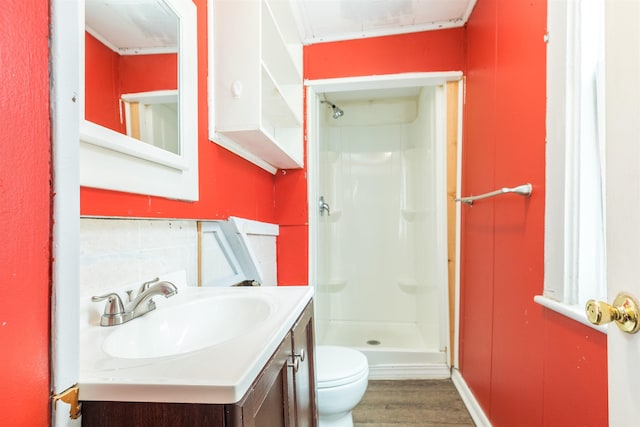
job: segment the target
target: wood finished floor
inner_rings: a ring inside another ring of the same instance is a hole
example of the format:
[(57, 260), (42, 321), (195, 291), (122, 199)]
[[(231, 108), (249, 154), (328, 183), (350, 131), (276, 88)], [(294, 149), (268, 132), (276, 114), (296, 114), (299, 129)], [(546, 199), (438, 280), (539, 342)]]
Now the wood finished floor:
[(354, 427), (385, 427), (414, 426), (431, 427), (437, 426), (450, 427), (471, 427), (475, 425), (451, 380), (370, 380), (364, 397), (360, 403), (353, 411)]

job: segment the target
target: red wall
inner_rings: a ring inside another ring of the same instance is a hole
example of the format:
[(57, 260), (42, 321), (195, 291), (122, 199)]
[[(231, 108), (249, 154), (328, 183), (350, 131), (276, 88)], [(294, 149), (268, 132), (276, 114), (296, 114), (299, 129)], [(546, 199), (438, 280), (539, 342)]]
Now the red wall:
[[(532, 182), (535, 191), (530, 199), (503, 197), (463, 207), (461, 265), (460, 370), (494, 426), (607, 425), (606, 336), (539, 307), (532, 298), (543, 291), (545, 97), (545, 56), (546, 0), (515, 1), (479, 0), (466, 28), (313, 45), (304, 47), (304, 78), (315, 79), (404, 72), (464, 70), (467, 76), (462, 170), (464, 194), (476, 194), (500, 187)], [(199, 136), (201, 201), (191, 203), (82, 188), (82, 214), (192, 218), (224, 218), (231, 214), (282, 224), (278, 247), (279, 280), (282, 285), (307, 283), (307, 242), (306, 171), (281, 171), (274, 177), (207, 141), (206, 68), (206, 31), (199, 30)], [(206, 1), (197, 0), (199, 28), (206, 28)]]
[[(463, 69), (464, 55), (464, 29), (459, 29), (446, 30), (309, 45), (304, 47), (304, 78), (310, 80), (319, 79), (428, 71), (459, 71)], [(289, 170), (286, 175), (279, 175), (277, 179), (276, 198), (277, 215), (281, 220), (281, 234), (278, 247), (279, 265), (287, 265), (283, 271), (279, 266), (279, 279), (281, 284), (306, 284), (308, 280), (308, 229), (306, 173), (301, 170), (291, 174)]]
[(453, 29), (344, 41), (311, 45), (304, 48), (304, 75), (306, 79), (317, 79), (411, 72), (438, 71), (461, 71), (464, 60), (464, 29)]
[(279, 172), (276, 177), (275, 198), (276, 216), (280, 225), (280, 234), (278, 238), (277, 252), (278, 266), (278, 284), (283, 285), (308, 285), (308, 235), (307, 180), (306, 170), (288, 170)]
[(467, 25), (466, 90), (463, 145), (462, 194), (479, 194), (501, 187), (533, 183), (532, 198), (506, 197), (493, 199), (462, 207), (460, 354), (461, 373), (494, 426), (547, 426), (564, 425), (607, 426), (606, 336), (547, 310), (533, 302), (534, 295), (541, 294), (543, 288), (545, 157), (545, 62), (546, 0), (521, 1), (479, 0)]
[(85, 119), (97, 123), (112, 130), (120, 132), (126, 132), (125, 126), (120, 119), (119, 101), (121, 92), (119, 78), (119, 55), (108, 48), (91, 35), (85, 32), (85, 69), (90, 70), (85, 77)]
[(49, 12), (48, 1), (36, 2), (11, 0), (3, 2), (0, 17), (0, 141), (0, 222), (3, 226), (0, 258), (0, 426), (49, 426), (49, 327), (51, 195), (51, 157), (48, 62)]
[(81, 191), (81, 215), (166, 218), (207, 219), (222, 219), (232, 215), (263, 221), (278, 223), (274, 206), (275, 188), (275, 179), (273, 175), (242, 159), (215, 144), (208, 141), (207, 76), (207, 0), (193, 0), (197, 8), (198, 24), (198, 132), (200, 200), (196, 202), (184, 202), (155, 197), (122, 193), (83, 187)]

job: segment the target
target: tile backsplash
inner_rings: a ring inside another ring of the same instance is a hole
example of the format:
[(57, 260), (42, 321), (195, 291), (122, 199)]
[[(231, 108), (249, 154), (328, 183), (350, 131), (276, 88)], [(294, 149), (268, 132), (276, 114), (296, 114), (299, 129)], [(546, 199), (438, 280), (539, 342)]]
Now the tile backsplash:
[(81, 293), (95, 295), (109, 291), (127, 284), (151, 280), (160, 274), (182, 270), (186, 271), (187, 283), (193, 286), (197, 285), (197, 221), (181, 220), (106, 219), (94, 218), (82, 218), (80, 222), (80, 279)]
[[(198, 241), (197, 220), (139, 219), (93, 218), (80, 218), (80, 294), (85, 295), (100, 295), (133, 284), (148, 281), (162, 274), (185, 271), (188, 286), (198, 286)], [(255, 262), (263, 275), (262, 286), (275, 286), (277, 282), (276, 245), (276, 233), (259, 231), (248, 234), (248, 243), (255, 258)], [(213, 250), (206, 254), (202, 254), (202, 261), (213, 267), (212, 274), (216, 274), (225, 256), (221, 251)]]

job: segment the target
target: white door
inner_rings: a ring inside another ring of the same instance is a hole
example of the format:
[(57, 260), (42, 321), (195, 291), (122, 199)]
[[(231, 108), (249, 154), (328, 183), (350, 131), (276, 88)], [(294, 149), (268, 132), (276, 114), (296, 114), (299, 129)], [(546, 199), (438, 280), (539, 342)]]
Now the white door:
[[(640, 299), (640, 0), (607, 0), (605, 12), (606, 114), (606, 176), (607, 206), (606, 217), (607, 237), (608, 303), (612, 302), (618, 292), (625, 291)], [(623, 333), (615, 326), (611, 325), (608, 332), (609, 396), (609, 418), (611, 427), (640, 425), (640, 394), (637, 387), (640, 382), (640, 332), (634, 335)]]
[[(54, 194), (52, 262), (51, 369), (51, 386), (54, 396), (67, 391), (78, 382), (79, 339), (79, 265), (79, 121), (79, 61), (80, 39), (78, 20), (84, 16), (84, 10), (78, 0), (51, 0), (51, 23), (52, 33), (51, 56), (52, 73), (51, 80), (52, 92), (51, 105)], [(71, 405), (59, 400), (52, 407), (51, 425), (57, 427), (80, 426), (81, 419), (70, 419)]]

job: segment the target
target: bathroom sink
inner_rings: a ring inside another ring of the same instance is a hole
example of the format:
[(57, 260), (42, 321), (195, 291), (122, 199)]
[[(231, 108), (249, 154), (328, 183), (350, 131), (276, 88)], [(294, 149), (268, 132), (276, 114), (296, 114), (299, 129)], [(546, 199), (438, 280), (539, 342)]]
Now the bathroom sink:
[[(102, 346), (105, 353), (114, 358), (133, 359), (159, 358), (189, 353), (215, 346), (246, 334), (270, 316), (272, 312), (272, 306), (268, 299), (254, 295), (218, 295), (202, 298), (191, 298), (174, 305), (159, 307), (154, 311), (121, 325), (112, 327), (113, 332), (107, 335)], [(174, 298), (181, 299), (179, 294)]]
[[(91, 302), (92, 293), (81, 295), (79, 385), (82, 391), (81, 399), (87, 401), (109, 401), (225, 404), (238, 402), (247, 392), (277, 349), (313, 296), (314, 288), (305, 286), (190, 287), (186, 285), (186, 273), (178, 272), (161, 276), (160, 280), (170, 281), (178, 287), (178, 293), (170, 298), (154, 297), (157, 309), (118, 326), (100, 327), (100, 319), (104, 311), (104, 303)], [(134, 288), (136, 284), (130, 284), (114, 290), (126, 300), (126, 290)]]

